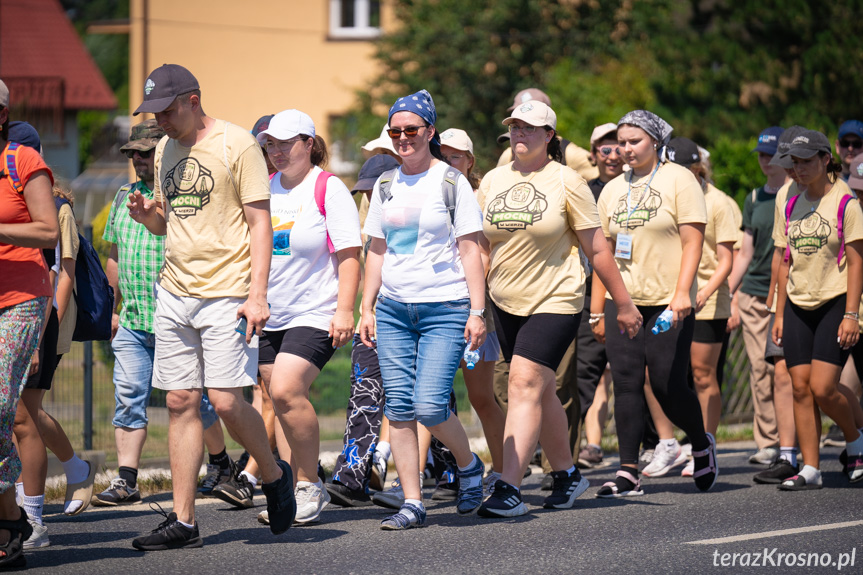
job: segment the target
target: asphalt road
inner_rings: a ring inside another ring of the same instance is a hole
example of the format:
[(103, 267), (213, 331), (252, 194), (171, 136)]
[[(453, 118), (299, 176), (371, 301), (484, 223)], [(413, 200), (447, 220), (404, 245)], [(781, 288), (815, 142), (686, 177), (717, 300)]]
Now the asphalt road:
[[(65, 517), (59, 504), (45, 508), (52, 546), (28, 552), (29, 572), (57, 574), (214, 573), (377, 573), (495, 573), (738, 573), (755, 572), (796, 573), (863, 573), (863, 482), (851, 487), (840, 471), (837, 448), (823, 450), (824, 490), (794, 493), (752, 483), (751, 476), (761, 468), (746, 463), (750, 450), (736, 446), (720, 446), (720, 479), (711, 492), (698, 493), (691, 479), (679, 477), (679, 469), (666, 477), (644, 481), (645, 497), (611, 501), (594, 498), (599, 485), (611, 479), (615, 465), (586, 473), (592, 485), (571, 510), (551, 511), (541, 510), (540, 472), (524, 480), (524, 497), (531, 510), (528, 515), (506, 521), (457, 516), (453, 503), (429, 502), (426, 528), (399, 532), (382, 532), (377, 525), (389, 512), (379, 507), (347, 509), (330, 506), (323, 512), (321, 524), (294, 528), (277, 537), (255, 519), (266, 502), (258, 491), (255, 509), (235, 510), (216, 500), (199, 501), (197, 515), (205, 547), (197, 549), (141, 553), (132, 549), (130, 539), (153, 528), (163, 519), (145, 505), (115, 509), (91, 508), (79, 517)], [(170, 493), (148, 498), (171, 510)]]

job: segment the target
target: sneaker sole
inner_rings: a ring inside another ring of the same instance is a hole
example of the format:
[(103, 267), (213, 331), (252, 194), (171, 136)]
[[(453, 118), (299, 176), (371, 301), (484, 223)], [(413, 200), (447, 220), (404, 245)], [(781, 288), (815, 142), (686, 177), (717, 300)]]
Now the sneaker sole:
[(432, 500), (441, 501), (452, 501), (458, 499), (458, 494), (456, 491), (452, 491), (448, 490), (442, 491), (435, 490), (431, 497)]
[(270, 523), (268, 517), (262, 516), (260, 513), (257, 517), (257, 521), (262, 524), (265, 525), (269, 525)]
[(573, 492), (570, 496), (567, 502), (559, 504), (545, 504), (542, 506), (546, 509), (568, 509), (572, 507), (576, 499), (581, 495), (586, 492), (590, 485), (590, 483), (588, 479), (583, 476)]
[(91, 505), (98, 507), (114, 507), (127, 506), (138, 505), (144, 502), (140, 499), (135, 501), (127, 502), (110, 502), (98, 499), (95, 495), (91, 501)]
[(253, 499), (240, 499), (236, 498), (230, 494), (222, 491), (213, 491), (213, 497), (230, 504), (236, 507), (245, 509), (254, 507)]
[(335, 490), (331, 491), (327, 486), (327, 491), (330, 497), (331, 502), (335, 505), (343, 507), (365, 507), (373, 505), (371, 499), (362, 500), (354, 499)]
[(199, 548), (203, 546), (203, 541), (200, 536), (195, 538), (178, 544), (158, 545), (140, 545), (133, 541), (132, 546), (139, 551), (156, 551), (173, 549), (192, 548)]
[(41, 539), (34, 541), (32, 537), (23, 543), (23, 549), (33, 549), (42, 548), (50, 546), (50, 539), (48, 538)]
[(628, 491), (610, 494), (601, 494), (597, 493), (596, 497), (604, 499), (615, 499), (620, 498), (639, 497), (644, 495), (646, 493), (642, 490), (637, 491), (631, 490)]
[(372, 498), (372, 502), (377, 505), (383, 507), (391, 509), (400, 510), (402, 505), (404, 504), (404, 499), (393, 499), (391, 500), (387, 498), (381, 497), (380, 494), (375, 494)]
[(487, 508), (480, 506), (477, 511), (477, 516), (488, 518), (502, 518), (515, 517), (527, 514), (528, 513), (528, 509), (522, 501), (519, 505), (507, 510), (503, 510)]

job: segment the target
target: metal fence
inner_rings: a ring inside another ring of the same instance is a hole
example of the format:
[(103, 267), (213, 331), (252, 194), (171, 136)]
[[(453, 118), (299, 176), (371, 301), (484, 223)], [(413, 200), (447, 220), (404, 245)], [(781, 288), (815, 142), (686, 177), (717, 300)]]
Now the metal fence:
[[(44, 406), (62, 425), (76, 449), (93, 449), (106, 451), (109, 455), (115, 453), (114, 434), (111, 422), (114, 411), (114, 389), (112, 381), (113, 360), (108, 342), (79, 343), (75, 342), (70, 353), (63, 357), (58, 367), (52, 388), (45, 396)], [(340, 439), (344, 430), (345, 412), (350, 385), (350, 347), (345, 347), (337, 351), (312, 386), (310, 398), (320, 418), (322, 439)], [(748, 377), (749, 364), (744, 348), (742, 334), (738, 328), (731, 336), (725, 366), (724, 384), (722, 389), (723, 423), (740, 423), (752, 420), (752, 403)], [(150, 399), (148, 436), (144, 456), (164, 456), (167, 452), (167, 413), (164, 393), (155, 389)], [(456, 379), (455, 388), (462, 421), (475, 433), (481, 433), (478, 419), (470, 409), (462, 377), (460, 372)]]

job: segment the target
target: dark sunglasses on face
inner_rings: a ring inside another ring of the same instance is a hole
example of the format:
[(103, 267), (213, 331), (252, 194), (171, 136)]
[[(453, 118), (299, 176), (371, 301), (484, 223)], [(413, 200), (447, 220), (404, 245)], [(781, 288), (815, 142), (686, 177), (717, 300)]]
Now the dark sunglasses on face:
[(154, 150), (152, 149), (143, 151), (141, 150), (127, 150), (123, 152), (129, 159), (133, 158), (135, 154), (138, 154), (141, 158), (146, 159), (150, 158)]
[(602, 156), (606, 157), (610, 156), (614, 151), (617, 155), (621, 155), (621, 151), (620, 147), (606, 146), (598, 148), (598, 150)]
[(853, 149), (863, 149), (863, 140), (856, 139), (854, 140), (842, 139), (844, 140), (840, 140), (839, 144), (841, 147)]
[(391, 128), (387, 129), (388, 135), (393, 139), (400, 138), (401, 134), (404, 133), (406, 137), (414, 137), (418, 134), (420, 129), (425, 126), (408, 126), (403, 129), (395, 128)]

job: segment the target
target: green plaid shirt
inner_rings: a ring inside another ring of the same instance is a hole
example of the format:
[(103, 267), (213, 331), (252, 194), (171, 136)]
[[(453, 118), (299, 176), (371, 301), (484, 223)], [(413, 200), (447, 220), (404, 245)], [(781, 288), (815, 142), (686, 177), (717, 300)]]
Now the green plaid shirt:
[(115, 196), (103, 234), (103, 240), (116, 244), (118, 249), (118, 265), (119, 287), (122, 298), (122, 309), (120, 313), (120, 325), (128, 329), (154, 333), (155, 296), (154, 288), (164, 261), (165, 237), (152, 235), (145, 226), (132, 220), (126, 207), (126, 199), (136, 188), (148, 199), (153, 199), (153, 193), (142, 181), (122, 187)]

